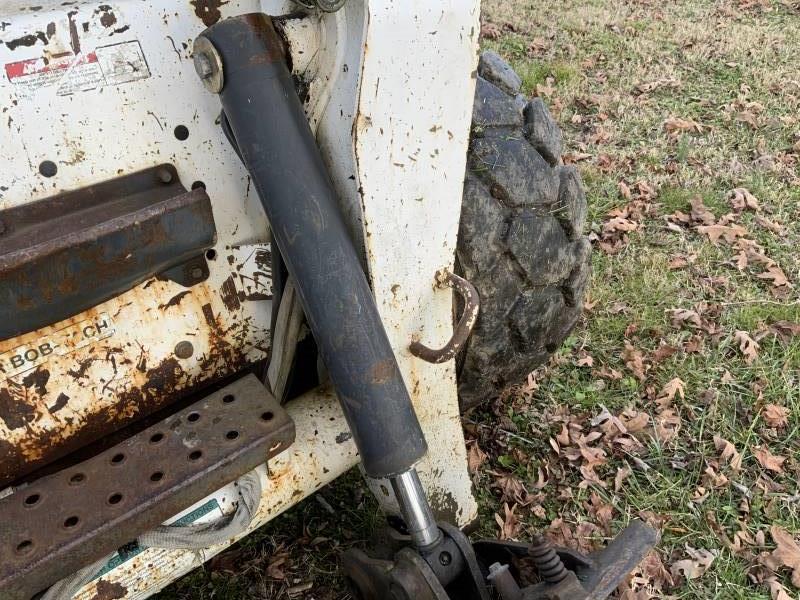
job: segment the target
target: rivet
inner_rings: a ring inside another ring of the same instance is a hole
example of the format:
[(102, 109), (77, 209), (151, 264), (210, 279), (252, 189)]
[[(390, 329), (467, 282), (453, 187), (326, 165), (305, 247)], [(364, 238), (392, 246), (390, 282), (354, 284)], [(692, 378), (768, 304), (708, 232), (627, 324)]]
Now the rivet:
[(158, 170), (158, 177), (161, 182), (165, 184), (170, 184), (173, 180), (173, 174), (167, 169), (166, 168)]
[(193, 355), (194, 351), (193, 345), (188, 341), (181, 341), (175, 346), (174, 353), (178, 358), (183, 359), (188, 359)]
[(202, 268), (198, 267), (194, 267), (191, 271), (191, 277), (194, 279), (198, 279), (198, 280), (202, 278), (204, 273)]

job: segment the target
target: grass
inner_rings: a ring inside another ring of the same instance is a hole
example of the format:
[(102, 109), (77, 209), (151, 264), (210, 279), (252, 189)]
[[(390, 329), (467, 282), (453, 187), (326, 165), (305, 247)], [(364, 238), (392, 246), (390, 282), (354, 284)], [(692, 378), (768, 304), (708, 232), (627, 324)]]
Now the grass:
[[(557, 4), (515, 0), (484, 0), (484, 46), (500, 52), (521, 74), (525, 93), (543, 95), (564, 130), (567, 157), (577, 157), (590, 202), (588, 231), (601, 239), (611, 211), (640, 201), (646, 212), (631, 219), (637, 226), (612, 254), (596, 247), (589, 311), (549, 365), (534, 372), (533, 383), (465, 419), (467, 434), (488, 456), (473, 479), (482, 514), (481, 535), (498, 535), (495, 514), (504, 515), (504, 503), (513, 506), (520, 521), (513, 533), (522, 540), (543, 529), (573, 545), (596, 544), (636, 516), (660, 525), (663, 535), (654, 563), (639, 573), (627, 598), (770, 598), (769, 577), (795, 597), (787, 568), (773, 574), (758, 557), (774, 549), (770, 526), (800, 532), (797, 477), (800, 473), (800, 336), (775, 337), (769, 328), (779, 321), (799, 322), (800, 242), (800, 16), (797, 3), (770, 1), (655, 1), (569, 0)], [(159, 595), (159, 599), (346, 598), (335, 570), (339, 549), (366, 538), (381, 516), (355, 472), (323, 491), (324, 503), (312, 498)], [(641, 431), (632, 450), (604, 438), (594, 444), (607, 454), (596, 469), (597, 481), (587, 485), (578, 460), (568, 459), (573, 437), (557, 456), (550, 443), (566, 425), (585, 435), (600, 428), (590, 423), (605, 407), (615, 416), (626, 410), (644, 411), (651, 426), (665, 415), (656, 400), (664, 386), (679, 377), (684, 391), (671, 401), (678, 432), (671, 437)], [(733, 188), (747, 188), (759, 201), (760, 209), (731, 216), (783, 271), (793, 287), (778, 289), (762, 278), (763, 264), (736, 268), (732, 244), (714, 244), (693, 226), (670, 226), (665, 216), (690, 211), (690, 200), (698, 195), (717, 220), (732, 212), (729, 194)], [(693, 580), (671, 570), (698, 548), (713, 555), (712, 564)], [(712, 331), (673, 324), (672, 309), (697, 309)], [(775, 428), (765, 422), (763, 408), (771, 403), (789, 409), (787, 425)], [(767, 471), (756, 458), (761, 446), (786, 459), (781, 472)], [(528, 491), (523, 503), (498, 485), (497, 473), (508, 474)], [(758, 354), (748, 363), (735, 337), (740, 330), (759, 340)], [(738, 470), (721, 456), (714, 437), (729, 441), (742, 458)], [(646, 371), (639, 377), (626, 361), (626, 344), (640, 356)], [(668, 134), (664, 122), (682, 118), (700, 127)], [(670, 269), (670, 262), (677, 256), (694, 257), (685, 267)], [(778, 235), (758, 222), (763, 217), (784, 226)], [(314, 586), (288, 597), (287, 589), (309, 582)], [(620, 469), (631, 472), (617, 488), (613, 481)], [(739, 532), (744, 541), (739, 549), (728, 543)], [(656, 353), (663, 345), (677, 349), (667, 357)], [(639, 194), (638, 182), (645, 182), (653, 194)], [(611, 521), (607, 521), (598, 507), (611, 507)], [(577, 364), (588, 355), (593, 366)], [(620, 183), (634, 192), (627, 198)]]

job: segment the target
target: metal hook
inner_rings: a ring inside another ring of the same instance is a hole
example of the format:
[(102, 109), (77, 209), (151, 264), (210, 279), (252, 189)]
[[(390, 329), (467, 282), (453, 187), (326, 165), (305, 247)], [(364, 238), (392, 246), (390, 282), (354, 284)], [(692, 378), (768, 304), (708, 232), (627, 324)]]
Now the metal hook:
[(451, 360), (460, 352), (470, 335), (479, 315), (480, 305), (480, 300), (477, 290), (469, 281), (445, 270), (441, 270), (436, 273), (437, 287), (441, 289), (450, 287), (461, 296), (464, 302), (464, 310), (454, 330), (453, 335), (448, 343), (440, 349), (433, 349), (426, 346), (417, 340), (412, 341), (409, 347), (411, 354), (421, 359), (434, 364), (440, 364)]

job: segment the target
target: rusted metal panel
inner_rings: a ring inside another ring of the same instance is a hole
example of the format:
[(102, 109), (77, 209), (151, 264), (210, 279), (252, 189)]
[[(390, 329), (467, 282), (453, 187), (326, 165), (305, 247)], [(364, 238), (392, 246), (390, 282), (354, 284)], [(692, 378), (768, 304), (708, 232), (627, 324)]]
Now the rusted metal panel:
[[(172, 282), (152, 279), (122, 295), (61, 323), (0, 343), (0, 364), (6, 365), (6, 377), (0, 381), (0, 486), (163, 407), (216, 379), (230, 375), (267, 356), (269, 349), (269, 323), (271, 312), (271, 258), (268, 244), (220, 249), (210, 262), (210, 277), (206, 282), (188, 289)], [(56, 350), (45, 353), (40, 349), (48, 346)]]
[(229, 385), (98, 455), (74, 466), (39, 480), (0, 501), (0, 557), (0, 596), (8, 600), (27, 600), (35, 593), (136, 538), (140, 533), (158, 525), (180, 510), (247, 472), (291, 445), (294, 440), (294, 425), (286, 412), (255, 376), (249, 375)]
[[(191, 259), (204, 262), (203, 254), (216, 241), (216, 231), (209, 197), (201, 187), (189, 192), (182, 186), (173, 165), (163, 165), (35, 202), (0, 210), (0, 340), (31, 331), (77, 314), (127, 290), (159, 272), (189, 287), (208, 276), (208, 270), (199, 263), (187, 270), (174, 268)], [(43, 346), (36, 351), (46, 352), (54, 348)], [(0, 373), (5, 372), (6, 366), (0, 363)]]
[[(0, 378), (0, 488), (11, 479), (156, 409), (167, 399), (178, 397), (268, 356), (271, 300), (269, 261), (268, 226), (245, 172), (215, 121), (220, 108), (204, 91), (193, 70), (190, 42), (206, 26), (189, 1), (129, 0), (65, 3), (61, 0), (9, 0), (0, 6), (0, 210), (17, 207), (165, 163), (174, 165), (183, 188), (206, 189), (212, 202), (218, 237), (214, 260), (208, 260), (209, 279), (187, 290), (174, 282), (150, 280), (81, 314), (0, 343), (0, 362), (21, 364)], [(230, 0), (217, 6), (222, 18), (259, 9), (258, 0)], [(177, 344), (191, 342), (194, 353), (188, 358), (178, 357)], [(48, 342), (60, 342), (59, 352), (49, 352)], [(278, 11), (291, 2), (274, 0)]]

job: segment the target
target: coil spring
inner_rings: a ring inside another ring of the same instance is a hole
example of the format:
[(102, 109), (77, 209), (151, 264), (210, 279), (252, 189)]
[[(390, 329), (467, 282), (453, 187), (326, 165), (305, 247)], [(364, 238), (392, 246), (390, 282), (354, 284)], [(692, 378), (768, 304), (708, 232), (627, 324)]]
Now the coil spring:
[(535, 536), (529, 550), (529, 554), (540, 575), (545, 582), (553, 584), (559, 583), (567, 577), (568, 571), (563, 562), (547, 539), (540, 534)]

